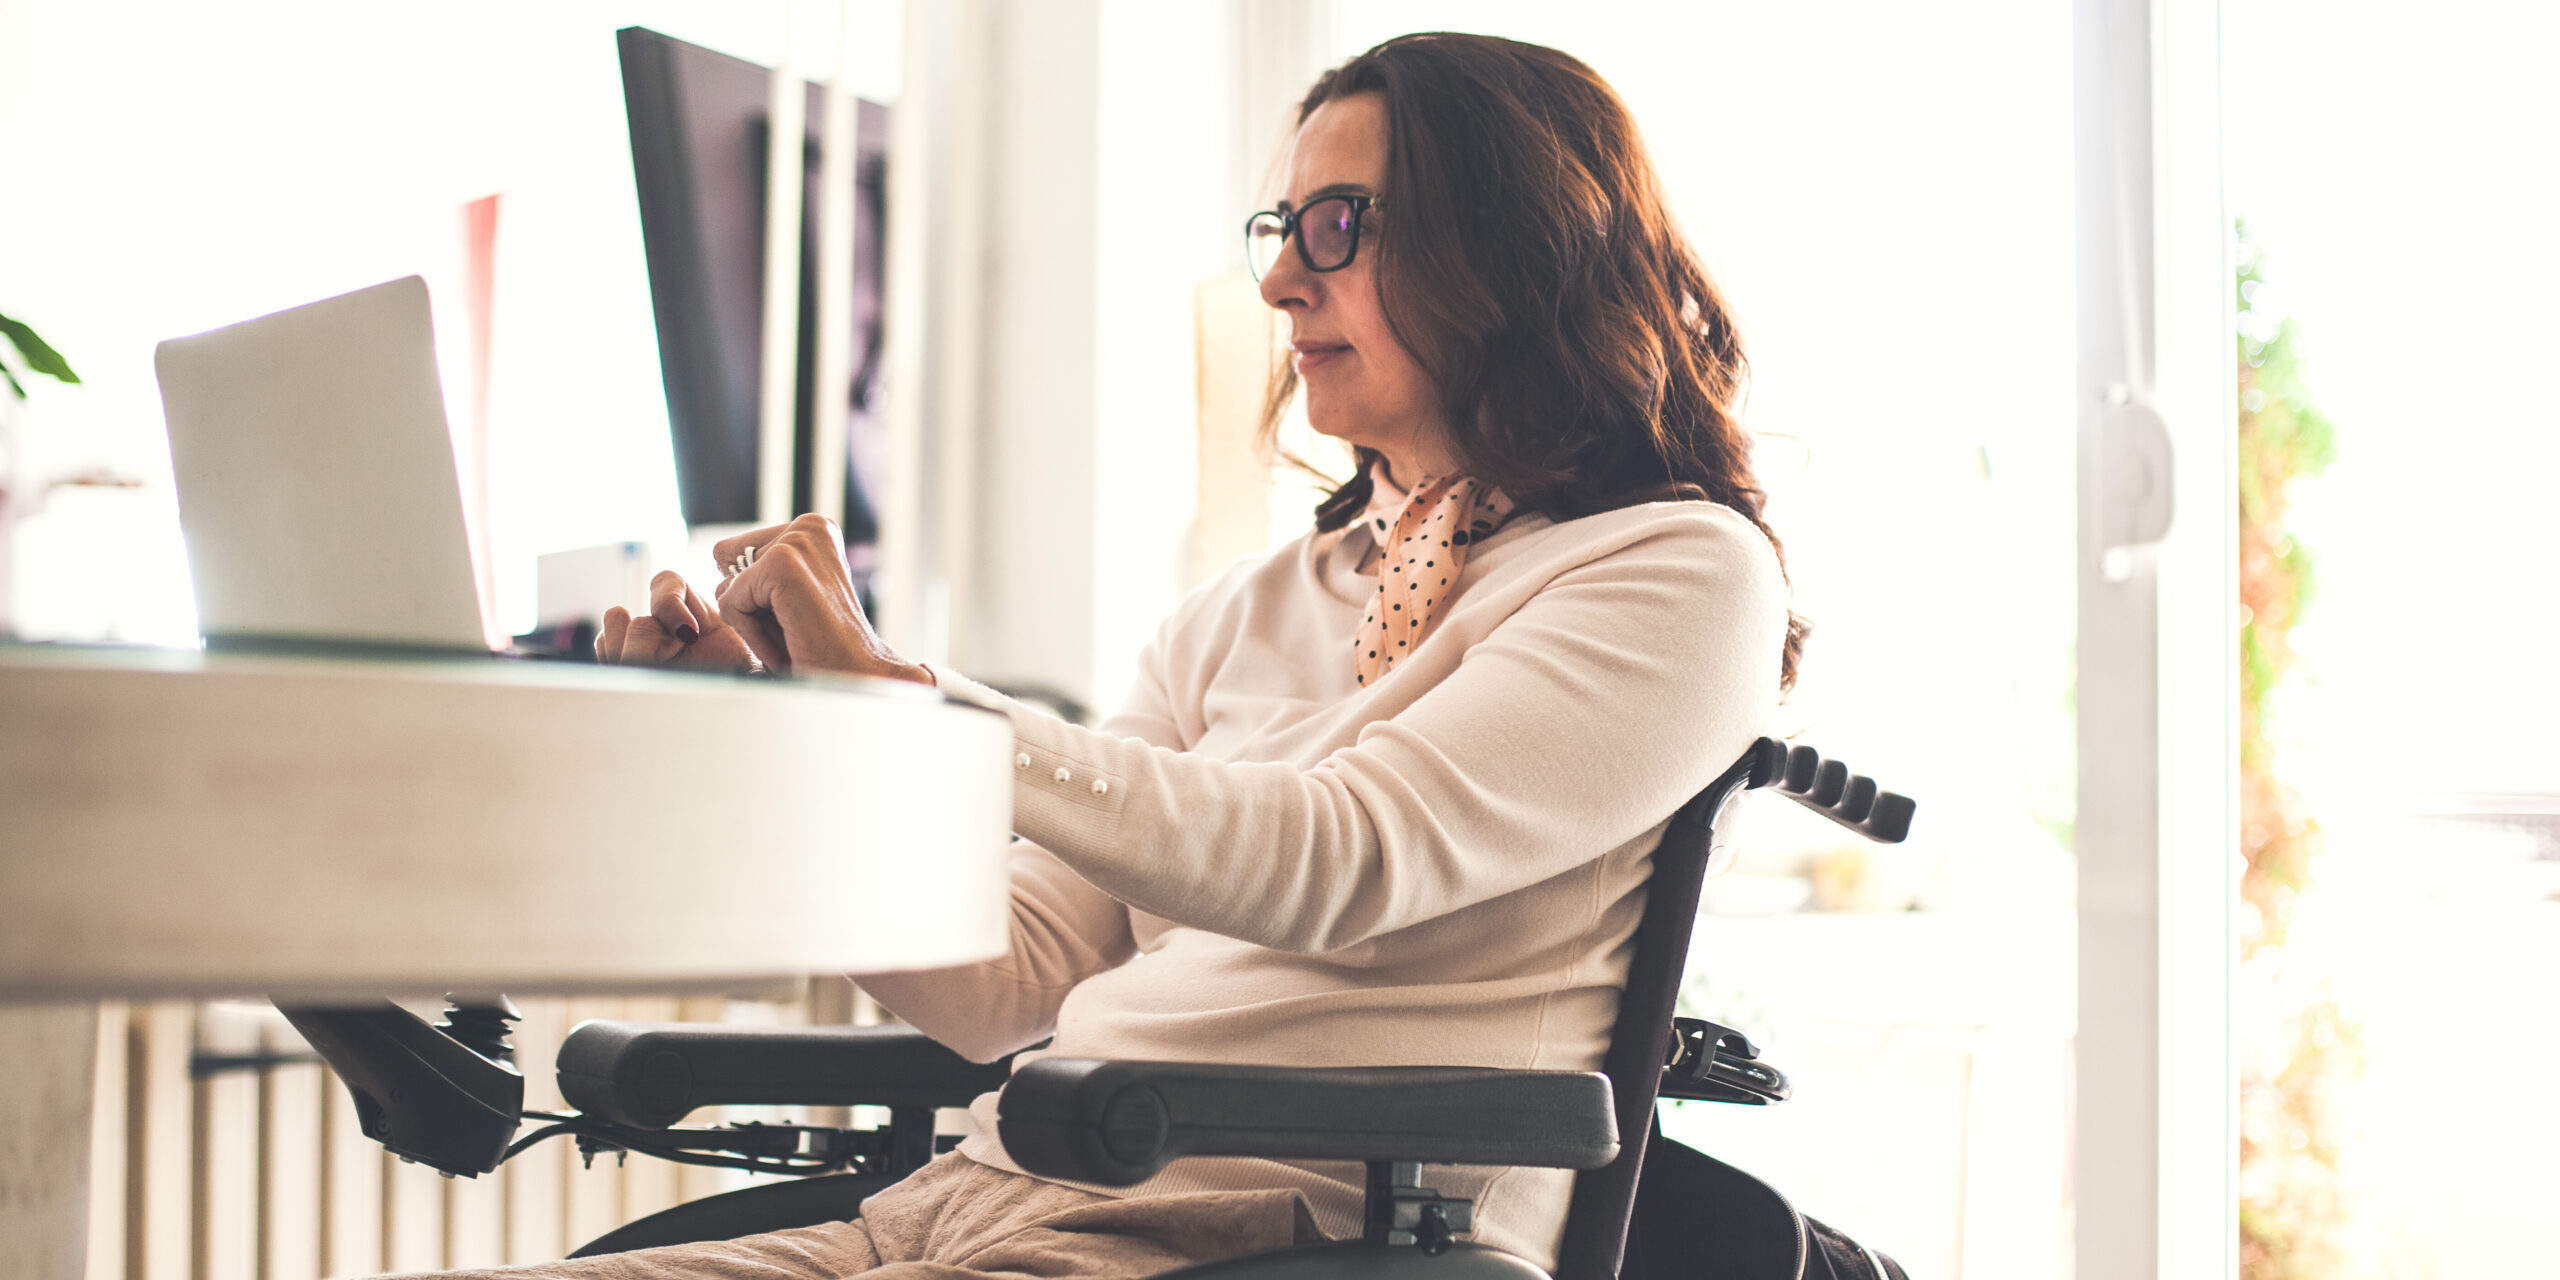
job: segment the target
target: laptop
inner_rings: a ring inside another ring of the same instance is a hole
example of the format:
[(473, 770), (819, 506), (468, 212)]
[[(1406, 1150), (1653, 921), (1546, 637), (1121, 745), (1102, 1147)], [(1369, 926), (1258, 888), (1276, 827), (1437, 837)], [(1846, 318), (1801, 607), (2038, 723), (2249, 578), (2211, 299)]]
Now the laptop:
[(385, 648), (488, 652), (435, 353), (428, 293), (423, 279), (412, 276), (157, 346), (156, 359), (201, 630), (210, 646), (333, 643)]

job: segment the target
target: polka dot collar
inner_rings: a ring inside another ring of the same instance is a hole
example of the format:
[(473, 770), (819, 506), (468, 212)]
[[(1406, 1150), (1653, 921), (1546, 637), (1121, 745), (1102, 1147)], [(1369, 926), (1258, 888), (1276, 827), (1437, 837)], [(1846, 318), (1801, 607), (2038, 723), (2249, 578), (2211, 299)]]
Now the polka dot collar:
[(1424, 477), (1391, 514), (1375, 503), (1362, 517), (1379, 546), (1379, 588), (1354, 639), (1355, 674), (1362, 687), (1391, 669), (1398, 658), (1409, 656), (1429, 632), (1431, 620), (1446, 600), (1472, 545), (1502, 527), (1516, 507), (1505, 495), (1471, 476)]

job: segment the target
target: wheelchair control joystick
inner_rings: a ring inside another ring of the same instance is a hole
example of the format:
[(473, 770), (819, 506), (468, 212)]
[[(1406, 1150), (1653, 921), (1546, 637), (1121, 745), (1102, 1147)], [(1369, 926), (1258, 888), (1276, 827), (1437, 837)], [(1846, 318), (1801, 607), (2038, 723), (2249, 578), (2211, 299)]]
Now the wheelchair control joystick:
[(442, 1025), (433, 1025), (389, 1000), (356, 1007), (278, 1006), (284, 1016), (338, 1076), (352, 1097), (361, 1131), (394, 1154), (452, 1175), (473, 1176), (494, 1171), (505, 1158), (522, 1112), (524, 1085), (506, 1041), (506, 1022), (518, 1014), (500, 997), (479, 1001), (457, 1001)]
[(503, 994), (471, 995), (447, 993), (448, 1006), (443, 1020), (435, 1025), (438, 1030), (491, 1062), (513, 1065), (513, 1049), (509, 1038), (513, 1025), (523, 1019), (522, 1011)]

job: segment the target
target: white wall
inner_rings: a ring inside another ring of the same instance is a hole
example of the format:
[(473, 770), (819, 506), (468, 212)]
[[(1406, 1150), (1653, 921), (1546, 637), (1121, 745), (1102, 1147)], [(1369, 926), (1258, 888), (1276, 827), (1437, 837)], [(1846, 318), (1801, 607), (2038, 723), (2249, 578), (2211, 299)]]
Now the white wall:
[(1072, 2), (995, 4), (989, 28), (987, 196), (980, 418), (974, 425), (978, 439), (974, 552), (964, 569), (952, 660), (992, 680), (1045, 682), (1089, 699), (1093, 690), (1093, 599), (1101, 574), (1089, 544), (1096, 511), (1097, 351), (1104, 341), (1095, 322), (1099, 279), (1100, 6)]
[(1094, 545), (1099, 566), (1095, 597), (1095, 691), (1107, 705), (1121, 694), (1130, 662), (1188, 583), (1187, 534), (1192, 524), (1197, 467), (1197, 390), (1195, 288), (1204, 280), (1236, 271), (1242, 258), (1241, 226), (1254, 206), (1240, 205), (1233, 175), (1263, 159), (1247, 150), (1238, 125), (1238, 44), (1232, 39), (1236, 7), (1150, 0), (1112, 0), (1102, 12), (1099, 288), (1095, 330), (1098, 381)]
[[(989, 680), (1048, 684), (1107, 711), (1124, 695), (1137, 655), (1186, 586), (1196, 471), (1195, 286), (1238, 269), (1247, 187), (1269, 160), (1267, 143), (1248, 140), (1244, 68), (1267, 52), (1247, 34), (1327, 23), (1331, 4), (1287, 0), (1202, 4), (1163, 0), (989, 0), (946, 6), (919, 3), (910, 24), (934, 32), (912, 55), (938, 129), (911, 178), (948, 197), (905, 252), (924, 257), (928, 292), (913, 328), (932, 335), (914, 367), (930, 389), (920, 430), (940, 510), (921, 533), (915, 604), (929, 615), (921, 626), (892, 638)], [(948, 484), (955, 458), (972, 482)], [(1294, 99), (1303, 82), (1266, 92)]]

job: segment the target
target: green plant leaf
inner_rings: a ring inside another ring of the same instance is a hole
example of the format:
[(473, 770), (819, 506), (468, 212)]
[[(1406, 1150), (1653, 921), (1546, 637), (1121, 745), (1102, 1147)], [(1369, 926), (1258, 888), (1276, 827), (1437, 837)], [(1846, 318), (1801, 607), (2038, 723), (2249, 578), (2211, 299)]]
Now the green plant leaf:
[(0, 379), (5, 379), (17, 399), (22, 401), (27, 398), (27, 392), (14, 375), (7, 367), (5, 363), (0, 363)]
[[(60, 354), (24, 323), (0, 314), (0, 336), (5, 336), (19, 352), (33, 372), (44, 374), (70, 384), (77, 384), (82, 381)], [(14, 376), (11, 383), (23, 398), (24, 387), (16, 387)]]

